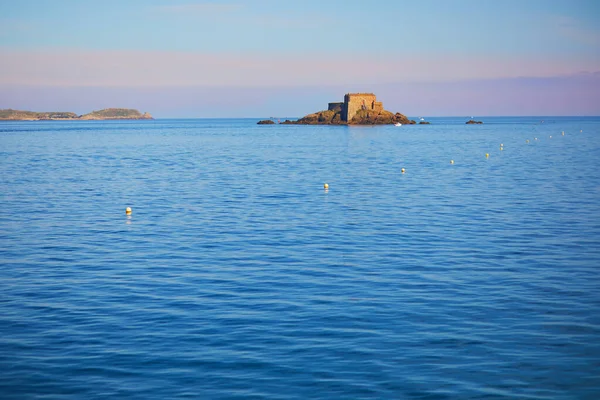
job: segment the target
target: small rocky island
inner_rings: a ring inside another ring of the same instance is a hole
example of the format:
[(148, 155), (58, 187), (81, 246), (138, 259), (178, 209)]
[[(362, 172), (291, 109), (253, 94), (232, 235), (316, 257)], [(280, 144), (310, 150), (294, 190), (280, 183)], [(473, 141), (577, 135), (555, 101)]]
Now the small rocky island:
[(467, 120), (466, 124), (483, 124), (483, 122), (481, 121), (477, 121), (472, 119), (468, 121)]
[[(377, 101), (375, 94), (371, 93), (349, 93), (344, 96), (344, 102), (336, 102), (328, 104), (328, 109), (307, 115), (296, 121), (286, 120), (280, 124), (322, 125), (373, 125), (394, 124), (398, 123), (403, 124), (415, 124), (416, 122), (399, 113), (393, 113), (384, 109), (382, 103)], [(267, 122), (261, 121), (258, 124)]]
[(149, 113), (142, 113), (135, 109), (113, 108), (109, 108), (91, 112), (83, 115), (78, 115), (72, 112), (38, 112), (7, 109), (0, 110), (0, 120), (23, 121), (54, 120), (142, 120), (154, 119)]

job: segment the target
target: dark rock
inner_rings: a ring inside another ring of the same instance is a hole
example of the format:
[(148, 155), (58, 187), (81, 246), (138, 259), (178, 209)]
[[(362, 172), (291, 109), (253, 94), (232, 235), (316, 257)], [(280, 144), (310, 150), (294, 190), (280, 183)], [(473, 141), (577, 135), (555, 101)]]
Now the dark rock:
[(262, 120), (258, 122), (257, 123), (257, 124), (262, 125), (266, 125), (275, 124), (275, 122), (271, 120)]
[(465, 123), (467, 124), (483, 124), (483, 122), (481, 121), (470, 120)]

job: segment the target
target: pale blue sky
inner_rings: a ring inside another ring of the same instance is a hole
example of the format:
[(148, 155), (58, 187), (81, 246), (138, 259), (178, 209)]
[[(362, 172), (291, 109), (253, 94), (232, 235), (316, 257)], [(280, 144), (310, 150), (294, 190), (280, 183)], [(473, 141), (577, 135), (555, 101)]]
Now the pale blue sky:
[(0, 43), (3, 47), (25, 49), (54, 48), (116, 50), (240, 51), (281, 52), (299, 51), (311, 53), (324, 51), (357, 52), (401, 51), (418, 54), (433, 52), (468, 53), (472, 52), (518, 54), (546, 54), (584, 56), (600, 48), (600, 2), (593, 0), (554, 1), (550, 0), (466, 0), (458, 1), (428, 0), (414, 1), (380, 0), (376, 4), (362, 0), (308, 0), (298, 1), (264, 0), (212, 1), (120, 0), (87, 1), (83, 0), (20, 0), (11, 2), (3, 1), (0, 7), (1, 36)]
[[(55, 105), (79, 111), (77, 107), (125, 106), (113, 103), (128, 94), (126, 107), (144, 103), (158, 116), (220, 117), (225, 116), (262, 116), (278, 113), (298, 115), (323, 108), (326, 102), (339, 100), (346, 91), (379, 89), (388, 110), (410, 113), (418, 102), (417, 114), (471, 113), (467, 111), (478, 105), (477, 95), (461, 96), (462, 108), (432, 100), (429, 107), (423, 95), (415, 92), (412, 100), (401, 90), (426, 85), (435, 98), (445, 98), (462, 83), (484, 87), (515, 87), (488, 105), (487, 114), (494, 115), (499, 109), (512, 112), (506, 103), (515, 97), (531, 95), (532, 80), (544, 79), (550, 91), (575, 100), (583, 88), (600, 87), (600, 1), (592, 0), (461, 0), (383, 1), (334, 0), (324, 1), (242, 0), (224, 1), (112, 0), (96, 1), (74, 0), (19, 0), (0, 4), (0, 107), (36, 109), (47, 104), (35, 99), (35, 93), (76, 90), (80, 100)], [(207, 111), (203, 89), (227, 88), (228, 97), (255, 88), (265, 107), (252, 107), (252, 115), (242, 105), (232, 105), (227, 112)], [(593, 90), (560, 112), (560, 102), (541, 98), (549, 107), (515, 108), (512, 113), (600, 114), (600, 98)], [(197, 91), (197, 99), (190, 95), (187, 115), (170, 108), (177, 91)], [(141, 93), (151, 88), (157, 99), (151, 103)], [(297, 100), (298, 94), (316, 103), (312, 107)], [(306, 87), (318, 87), (311, 96)], [(98, 87), (104, 94), (98, 97)]]

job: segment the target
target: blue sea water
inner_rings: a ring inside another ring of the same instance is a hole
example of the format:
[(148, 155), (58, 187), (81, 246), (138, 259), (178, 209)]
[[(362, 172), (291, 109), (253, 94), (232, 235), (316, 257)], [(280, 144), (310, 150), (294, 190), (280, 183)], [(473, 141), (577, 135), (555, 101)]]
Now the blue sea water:
[(430, 118), (431, 126), (352, 127), (256, 125), (256, 119), (52, 122), (0, 122), (0, 399), (600, 399), (600, 118), (534, 117), (530, 118), (483, 118), (484, 125), (464, 125), (465, 118)]

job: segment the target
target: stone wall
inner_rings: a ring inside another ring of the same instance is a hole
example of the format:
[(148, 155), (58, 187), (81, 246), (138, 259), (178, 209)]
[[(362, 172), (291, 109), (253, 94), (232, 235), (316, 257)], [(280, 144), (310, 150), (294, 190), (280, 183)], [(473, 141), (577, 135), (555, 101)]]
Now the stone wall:
[(342, 102), (330, 102), (332, 103), (328, 103), (328, 110), (335, 111), (337, 112), (342, 110), (344, 105), (344, 103)]
[(348, 121), (352, 119), (358, 110), (364, 109), (373, 110), (382, 110), (383, 108), (382, 103), (376, 101), (376, 96), (372, 93), (347, 93), (344, 98), (344, 106), (342, 109), (342, 121)]

